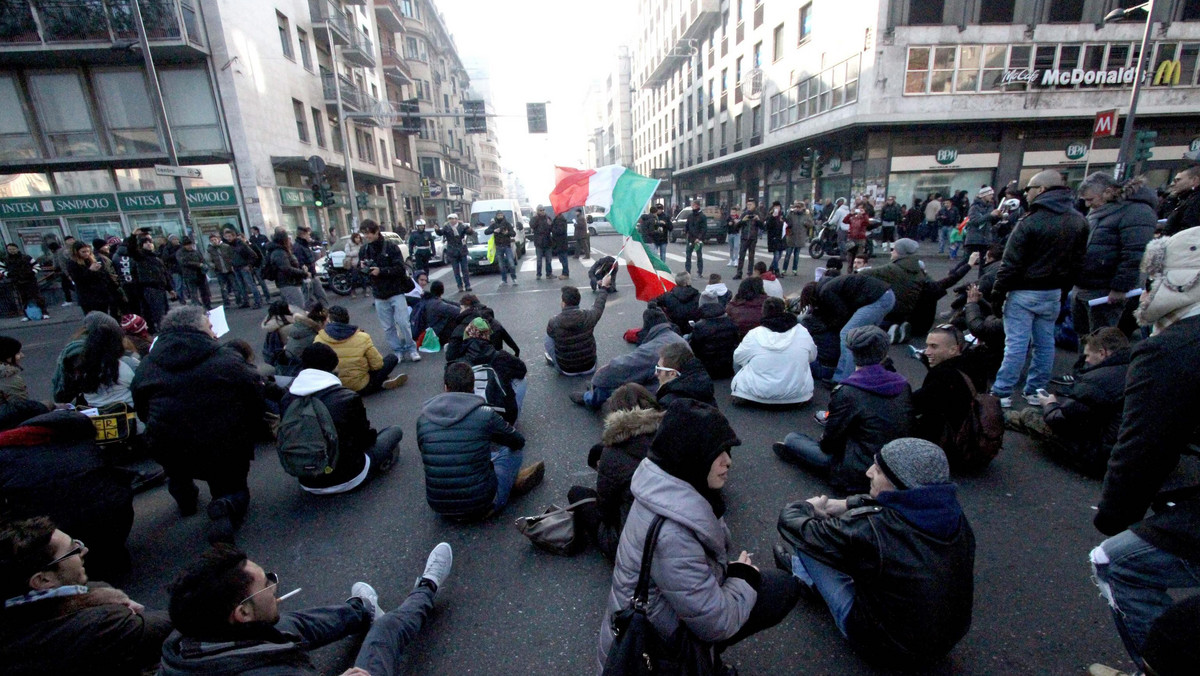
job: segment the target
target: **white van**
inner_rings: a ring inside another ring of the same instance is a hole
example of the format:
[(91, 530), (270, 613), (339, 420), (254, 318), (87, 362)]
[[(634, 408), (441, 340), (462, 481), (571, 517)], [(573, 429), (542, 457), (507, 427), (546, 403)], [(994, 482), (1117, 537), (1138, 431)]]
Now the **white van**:
[(481, 241), (486, 241), (483, 232), (490, 224), (497, 212), (503, 212), (507, 220), (514, 226), (516, 233), (514, 244), (514, 253), (517, 258), (524, 256), (526, 248), (526, 233), (528, 229), (528, 223), (517, 201), (510, 199), (494, 199), (492, 200), (478, 200), (472, 203), (470, 218), (468, 222), (478, 233)]

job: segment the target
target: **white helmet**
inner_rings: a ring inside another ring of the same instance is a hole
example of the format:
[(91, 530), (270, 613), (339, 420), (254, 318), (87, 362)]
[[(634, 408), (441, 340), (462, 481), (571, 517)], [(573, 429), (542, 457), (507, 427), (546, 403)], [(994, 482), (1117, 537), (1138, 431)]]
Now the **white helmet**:
[(1020, 201), (1015, 198), (1009, 198), (1004, 200), (1002, 204), (1003, 209), (1010, 211), (1016, 210), (1020, 208)]
[(421, 227), (425, 226), (426, 222), (422, 219), (418, 219), (415, 221), (415, 225)]
[(459, 220), (459, 216), (455, 213), (450, 213), (447, 217), (448, 220), (452, 219), (453, 220)]

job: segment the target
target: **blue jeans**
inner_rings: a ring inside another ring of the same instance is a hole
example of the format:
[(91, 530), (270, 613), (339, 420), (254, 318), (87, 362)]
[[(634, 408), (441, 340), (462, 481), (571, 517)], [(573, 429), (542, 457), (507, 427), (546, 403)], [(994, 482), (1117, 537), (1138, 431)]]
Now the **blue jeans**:
[(226, 305), (230, 304), (230, 297), (237, 298), (236, 283), (236, 278), (234, 272), (217, 272), (218, 285), (222, 296), (222, 303)]
[(562, 375), (567, 376), (576, 376), (589, 375), (595, 372), (596, 368), (595, 364), (590, 370), (578, 373), (568, 373), (562, 370), (558, 365), (556, 360), (555, 347), (553, 340), (547, 335), (544, 339), (544, 350), (545, 354)]
[(693, 241), (686, 244), (686, 252), (685, 271), (691, 272), (691, 266), (693, 250), (696, 254), (697, 264), (697, 275), (703, 275), (703, 241)]
[(992, 388), (993, 394), (1002, 397), (1010, 397), (1020, 379), (1031, 343), (1033, 352), (1023, 392), (1028, 395), (1035, 393), (1037, 389), (1046, 387), (1051, 376), (1055, 356), (1054, 327), (1060, 308), (1060, 290), (1019, 290), (1008, 293), (1003, 312), (1005, 336), (1005, 344), (1003, 360)]
[(549, 247), (538, 247), (536, 250), (536, 273), (538, 278), (542, 277), (543, 273), (543, 260), (545, 267), (545, 275), (548, 277), (552, 276), (552, 253)]
[(398, 355), (406, 355), (416, 351), (416, 346), (411, 333), (411, 329), (408, 315), (409, 311), (405, 296), (401, 293), (386, 299), (375, 299), (374, 304), (377, 315), (391, 349)]
[(790, 454), (799, 464), (822, 473), (828, 472), (834, 463), (834, 458), (823, 451), (818, 441), (805, 434), (792, 432), (788, 434), (783, 442)]
[(1102, 542), (1090, 555), (1095, 581), (1109, 605), (1119, 634), (1127, 651), (1136, 664), (1144, 669), (1141, 652), (1152, 623), (1174, 603), (1167, 590), (1173, 588), (1200, 588), (1200, 565), (1160, 550), (1128, 530)]
[(844, 637), (848, 638), (846, 626), (855, 598), (855, 585), (851, 576), (835, 569), (797, 550), (792, 557), (792, 571), (794, 576), (810, 587), (815, 588), (824, 600), (832, 615), (837, 627)]
[(781, 270), (786, 271), (790, 260), (792, 263), (792, 271), (795, 272), (798, 270), (799, 259), (801, 254), (801, 247), (789, 247), (785, 249)]
[(454, 275), (456, 284), (460, 290), (466, 288), (470, 288), (469, 270), (469, 257), (466, 253), (458, 254), (447, 252), (445, 254), (445, 260), (450, 267)]
[(653, 245), (656, 247), (658, 257), (666, 263), (667, 258), (666, 256), (667, 248), (667, 243)]
[(427, 581), (418, 583), (402, 604), (379, 619), (372, 621), (372, 615), (360, 599), (353, 598), (341, 605), (312, 608), (296, 612), (282, 614), (275, 626), (279, 630), (299, 635), (308, 648), (319, 648), (356, 633), (367, 631), (354, 665), (374, 675), (387, 676), (400, 672), (401, 654), (422, 628), (433, 606), (434, 590)]
[[(568, 262), (569, 256), (567, 250), (563, 250), (557, 254), (561, 267), (561, 275), (569, 277), (569, 267)], [(547, 275), (549, 275), (549, 263), (547, 263), (548, 268)]]
[(733, 266), (737, 264), (740, 247), (740, 236), (736, 233), (732, 233), (728, 235), (729, 259), (729, 266)]
[(939, 249), (938, 253), (944, 253), (946, 247), (949, 243), (950, 234), (951, 230), (951, 226), (941, 226), (938, 230), (938, 237)]
[(179, 300), (186, 302), (188, 298), (187, 288), (183, 278), (182, 273), (172, 273), (171, 275), (173, 286)]
[(584, 393), (584, 400), (586, 405), (592, 409), (600, 409), (604, 403), (612, 394), (616, 390), (607, 388), (594, 386)]
[(502, 278), (502, 282), (507, 282), (508, 276), (511, 275), (515, 283), (516, 280), (516, 269), (513, 248), (510, 246), (496, 248), (496, 258), (498, 261), (500, 271)]
[(367, 452), (371, 459), (372, 470), (377, 470), (382, 464), (386, 464), (391, 461), (393, 451), (403, 438), (403, 430), (401, 426), (397, 425), (384, 428), (378, 433), (375, 444)]
[(238, 286), (239, 299), (243, 304), (247, 303), (252, 292), (255, 306), (261, 306), (262, 302), (262, 296), (260, 296), (259, 289), (255, 282), (254, 277), (249, 267), (235, 268), (235, 280)]
[(855, 366), (852, 354), (848, 346), (848, 333), (859, 326), (876, 325), (880, 324), (885, 316), (892, 310), (895, 304), (895, 295), (889, 288), (878, 300), (855, 311), (840, 332), (841, 348), (841, 353), (836, 371), (833, 377), (834, 383), (839, 383), (854, 372)]
[(518, 414), (523, 406), (523, 402), (527, 391), (528, 385), (525, 379), (520, 379), (513, 380), (511, 384), (513, 389), (514, 395), (516, 399)]
[(512, 487), (523, 463), (523, 452), (510, 450), (508, 447), (496, 445), (491, 454), (491, 459), (497, 480), (497, 487), (493, 505), (493, 510), (498, 511), (506, 505), (509, 499)]

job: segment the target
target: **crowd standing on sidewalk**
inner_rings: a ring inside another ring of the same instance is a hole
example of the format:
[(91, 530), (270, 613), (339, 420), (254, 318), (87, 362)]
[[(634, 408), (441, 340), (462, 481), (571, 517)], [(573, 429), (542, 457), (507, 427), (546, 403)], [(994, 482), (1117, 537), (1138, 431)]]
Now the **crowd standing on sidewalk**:
[[(976, 535), (962, 509), (955, 477), (986, 472), (1008, 432), (1026, 434), (1104, 487), (1093, 525), (1106, 537), (1089, 553), (1092, 574), (1137, 671), (1175, 675), (1196, 647), (1176, 637), (1199, 623), (1195, 600), (1176, 603), (1167, 590), (1200, 587), (1200, 486), (1195, 469), (1200, 359), (1200, 231), (1194, 204), (1194, 168), (1180, 172), (1174, 210), (1165, 215), (1143, 182), (1093, 173), (1074, 191), (1056, 170), (1034, 174), (1019, 195), (1011, 185), (913, 201), (855, 199), (725, 210), (736, 290), (712, 274), (702, 291), (691, 284), (692, 255), (701, 276), (708, 225), (699, 201), (685, 224), (686, 253), (674, 287), (646, 304), (630, 350), (602, 364), (597, 328), (616, 289), (618, 259), (592, 262), (590, 307), (576, 286), (564, 285), (541, 347), (553, 377), (588, 379), (571, 400), (604, 416), (604, 433), (585, 461), (598, 472), (594, 484), (571, 487), (560, 530), (522, 527), (528, 537), (573, 554), (593, 543), (614, 565), (596, 652), (597, 671), (624, 674), (632, 641), (647, 641), (636, 656), (669, 673), (731, 674), (739, 643), (780, 623), (798, 602), (824, 604), (845, 641), (873, 662), (917, 667), (942, 658), (969, 632), (973, 613)], [(256, 444), (275, 445), (283, 470), (336, 510), (340, 493), (366, 489), (393, 466), (404, 430), (371, 424), (362, 396), (412, 400), (397, 365), (423, 361), (418, 348), (447, 352), (438, 392), (423, 392), (415, 433), (430, 511), (456, 523), (486, 522), (539, 485), (550, 469), (520, 429), (528, 369), (501, 319), (473, 293), (445, 301), (443, 284), (410, 263), (377, 223), (365, 220), (355, 258), (386, 340), (386, 356), (341, 305), (329, 305), (318, 278), (310, 230), (212, 234), (203, 250), (188, 236), (158, 246), (147, 231), (121, 241), (65, 242), (43, 266), (10, 244), (5, 267), (24, 304), (45, 314), (37, 270), (62, 272), (63, 293), (88, 314), (58, 359), (53, 402), (31, 401), (23, 379), (21, 342), (0, 336), (0, 586), (0, 660), (11, 674), (83, 672), (101, 661), (116, 673), (249, 673), (271, 668), (315, 674), (308, 650), (355, 633), (366, 636), (348, 674), (395, 674), (404, 649), (423, 626), (452, 570), (451, 544), (438, 543), (402, 604), (386, 613), (373, 586), (356, 582), (346, 603), (281, 613), (280, 579), (235, 546), (240, 527), (255, 508), (248, 479)], [(734, 546), (723, 495), (741, 438), (717, 405), (713, 382), (728, 379), (735, 405), (793, 417), (820, 386), (831, 390), (828, 409), (813, 412), (821, 438), (793, 432), (774, 444), (775, 455), (826, 483), (826, 493), (780, 506), (773, 570)], [(112, 464), (100, 441), (157, 464), (182, 519), (205, 507), (211, 549), (178, 573), (166, 612), (147, 609), (113, 586), (127, 571), (133, 493), (155, 483)], [(219, 341), (209, 321), (211, 271), (226, 304), (269, 308), (263, 323), (263, 364), (246, 341)], [(840, 249), (798, 296), (787, 296), (781, 279), (821, 223), (839, 230)], [(568, 278), (567, 218), (538, 209), (531, 223), (539, 281), (557, 256)], [(920, 240), (952, 244), (960, 236), (968, 255), (944, 280), (925, 273)], [(514, 226), (498, 215), (490, 225), (503, 284), (517, 279)], [(463, 227), (455, 219), (438, 229), (461, 292), (469, 291)], [(897, 372), (889, 347), (924, 338), (911, 352), (930, 369), (920, 384)], [(671, 223), (658, 206), (638, 226), (649, 246)], [(1080, 356), (1071, 373), (1053, 373), (1055, 348), (1068, 343)], [(576, 256), (591, 259), (586, 220), (576, 212)], [(112, 418), (115, 436), (97, 440), (95, 422)], [(755, 259), (758, 240), (765, 240), (772, 263)], [(937, 300), (954, 293), (938, 324)], [(1093, 675), (1118, 673), (1096, 663)]]

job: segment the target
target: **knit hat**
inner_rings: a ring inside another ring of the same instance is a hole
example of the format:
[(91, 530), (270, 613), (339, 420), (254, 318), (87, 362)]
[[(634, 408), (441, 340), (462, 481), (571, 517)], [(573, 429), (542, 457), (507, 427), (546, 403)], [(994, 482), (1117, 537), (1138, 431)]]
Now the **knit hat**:
[(886, 333), (878, 327), (873, 325), (856, 327), (847, 334), (846, 343), (847, 348), (852, 352), (855, 366), (868, 366), (881, 363), (888, 355), (889, 339)]
[(728, 421), (717, 408), (691, 399), (678, 398), (669, 403), (646, 457), (669, 474), (689, 484), (707, 499), (718, 517), (724, 513), (724, 505), (719, 492), (708, 488), (707, 478), (713, 462), (722, 453), (741, 443)]
[(464, 338), (478, 338), (486, 340), (490, 339), (491, 333), (491, 329), (487, 321), (481, 317), (476, 317), (469, 323), (464, 332)]
[(1154, 281), (1148, 293), (1143, 293), (1135, 317), (1142, 326), (1154, 325), (1156, 330), (1162, 330), (1195, 308), (1200, 302), (1200, 228), (1188, 228), (1172, 236), (1154, 240), (1147, 244), (1140, 270)]
[(892, 246), (899, 256), (908, 256), (916, 254), (919, 250), (919, 243), (909, 238), (903, 238), (896, 241)]
[(21, 352), (22, 347), (22, 343), (18, 340), (14, 338), (6, 336), (0, 336), (0, 362), (7, 362), (14, 358), (17, 354)]
[(944, 452), (938, 445), (926, 440), (909, 437), (894, 440), (884, 445), (875, 456), (875, 462), (895, 487), (902, 490), (924, 486), (948, 483), (950, 479), (948, 462)]
[(133, 335), (142, 333), (147, 331), (147, 325), (144, 319), (140, 316), (136, 314), (124, 314), (121, 320), (121, 327), (124, 333), (128, 335)]
[(977, 193), (977, 197), (983, 197), (994, 194), (994, 190), (988, 186), (983, 186)]
[(301, 367), (305, 369), (313, 369), (332, 373), (336, 371), (339, 361), (337, 354), (330, 346), (323, 343), (313, 343), (305, 348), (301, 354)]

